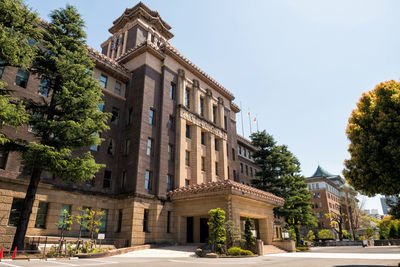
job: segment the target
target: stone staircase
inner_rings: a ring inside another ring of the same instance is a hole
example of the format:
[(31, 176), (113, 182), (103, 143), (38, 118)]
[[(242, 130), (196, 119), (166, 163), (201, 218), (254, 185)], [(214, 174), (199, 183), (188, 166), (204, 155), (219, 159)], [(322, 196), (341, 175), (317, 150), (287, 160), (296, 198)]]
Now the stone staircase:
[(273, 245), (264, 245), (264, 255), (270, 254), (287, 253), (287, 252)]

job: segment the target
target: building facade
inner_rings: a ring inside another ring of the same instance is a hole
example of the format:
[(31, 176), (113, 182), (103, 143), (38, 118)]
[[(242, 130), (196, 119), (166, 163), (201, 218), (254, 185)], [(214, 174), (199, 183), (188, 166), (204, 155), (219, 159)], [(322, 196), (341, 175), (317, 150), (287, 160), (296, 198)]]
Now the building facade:
[[(106, 165), (92, 181), (73, 184), (64, 182), (51, 173), (43, 172), (29, 224), (27, 236), (54, 236), (60, 233), (56, 225), (64, 209), (75, 215), (80, 214), (80, 208), (103, 209), (101, 232), (105, 233), (107, 242), (112, 242), (118, 247), (149, 243), (202, 243), (208, 236), (207, 215), (208, 209), (220, 207), (226, 211), (227, 217), (238, 225), (246, 217), (254, 218), (258, 237), (268, 244), (272, 243), (274, 230), (273, 207), (284, 204), (282, 199), (266, 192), (247, 186), (256, 169), (251, 154), (238, 153), (237, 147), (246, 147), (247, 151), (254, 149), (249, 142), (236, 135), (236, 114), (240, 111), (230, 92), (181, 54), (169, 41), (173, 36), (171, 28), (157, 13), (141, 3), (126, 10), (113, 24), (109, 31), (111, 35), (101, 46), (101, 53), (89, 47), (87, 51), (95, 63), (92, 76), (98, 80), (104, 91), (104, 105), (99, 107), (113, 116), (109, 119), (110, 130), (100, 134), (104, 140), (101, 145), (88, 148), (98, 162)], [(1, 152), (0, 160), (0, 244), (10, 246), (31, 171), (20, 164), (18, 154)], [(48, 95), (40, 90), (40, 81), (26, 71), (9, 67), (0, 69), (0, 80), (7, 82), (17, 97), (23, 97), (35, 100), (46, 99)], [(24, 138), (33, 138), (28, 128), (22, 128), (18, 131), (5, 127), (6, 134), (17, 134)], [(67, 235), (78, 236), (80, 226), (75, 224)], [(242, 162), (249, 166), (248, 172), (240, 172)]]
[(315, 214), (318, 221), (318, 226), (316, 230), (327, 229), (334, 229), (339, 230), (338, 224), (332, 223), (332, 219), (326, 216), (328, 214), (336, 214), (336, 216), (342, 216), (345, 222), (343, 224), (343, 229), (349, 232), (352, 230), (351, 223), (355, 220), (353, 211), (356, 207), (357, 203), (353, 190), (345, 191), (344, 187), (346, 184), (345, 180), (339, 175), (334, 175), (328, 172), (319, 166), (318, 167), (314, 174), (310, 177), (306, 178), (305, 182), (308, 184), (308, 189), (311, 193), (312, 199), (311, 198), (312, 209)]

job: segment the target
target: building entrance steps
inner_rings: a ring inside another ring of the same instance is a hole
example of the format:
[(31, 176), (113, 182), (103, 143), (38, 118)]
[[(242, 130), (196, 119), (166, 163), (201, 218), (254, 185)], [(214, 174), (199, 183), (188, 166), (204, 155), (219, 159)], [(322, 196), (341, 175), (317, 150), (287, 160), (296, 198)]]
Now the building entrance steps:
[(264, 245), (264, 255), (271, 254), (287, 253), (287, 252), (273, 245)]

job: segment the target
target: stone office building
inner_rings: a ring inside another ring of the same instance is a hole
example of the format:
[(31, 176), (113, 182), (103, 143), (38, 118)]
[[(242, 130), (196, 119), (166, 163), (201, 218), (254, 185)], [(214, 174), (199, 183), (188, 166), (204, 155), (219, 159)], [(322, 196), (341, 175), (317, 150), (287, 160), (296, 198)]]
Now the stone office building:
[[(156, 13), (140, 2), (132, 8), (128, 8), (113, 24), (109, 31), (111, 35), (101, 46), (101, 54), (90, 47), (88, 51), (95, 63), (93, 74), (103, 88), (104, 98), (103, 111), (113, 113), (109, 122), (110, 130), (101, 134), (105, 141), (99, 146), (89, 147), (98, 162), (106, 165), (92, 181), (75, 184), (65, 183), (51, 173), (43, 172), (27, 233), (28, 236), (56, 236), (59, 231), (56, 224), (60, 219), (60, 213), (66, 209), (73, 215), (79, 214), (79, 207), (105, 210), (100, 231), (105, 233), (106, 239), (120, 247), (148, 243), (195, 243), (204, 242), (208, 236), (207, 213), (209, 209), (220, 207), (226, 211), (227, 217), (239, 225), (244, 217), (254, 218), (258, 237), (270, 245), (273, 239), (273, 207), (283, 205), (283, 199), (234, 181), (235, 173), (239, 173), (240, 167), (236, 148), (239, 142), (236, 133), (236, 114), (239, 110), (230, 92), (181, 54), (168, 42), (173, 36), (170, 26)], [(0, 153), (0, 245), (10, 246), (31, 171), (21, 166), (16, 153)], [(34, 99), (47, 98), (47, 93), (40, 90), (40, 81), (25, 71), (9, 67), (0, 70), (0, 80), (7, 82), (17, 97), (26, 97)], [(74, 223), (67, 235), (76, 237), (80, 227)], [(30, 139), (29, 128), (21, 128), (18, 133)], [(16, 132), (11, 129), (3, 128), (9, 133)]]

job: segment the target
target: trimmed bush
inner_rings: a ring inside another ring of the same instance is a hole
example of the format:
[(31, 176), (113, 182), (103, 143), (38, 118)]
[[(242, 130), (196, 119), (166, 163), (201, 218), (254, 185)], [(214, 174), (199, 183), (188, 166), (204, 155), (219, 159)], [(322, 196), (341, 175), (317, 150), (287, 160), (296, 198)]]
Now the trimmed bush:
[(250, 250), (244, 250), (239, 247), (230, 247), (232, 248), (228, 249), (228, 254), (232, 256), (249, 255), (247, 256), (254, 255)]
[(248, 250), (242, 250), (241, 253), (241, 255), (250, 255), (248, 256), (253, 255), (254, 255), (252, 251)]
[(242, 249), (238, 247), (232, 247), (228, 249), (228, 254), (233, 256), (237, 256), (241, 255)]
[(309, 249), (309, 247), (296, 247), (296, 251), (299, 252), (304, 251), (308, 251)]

